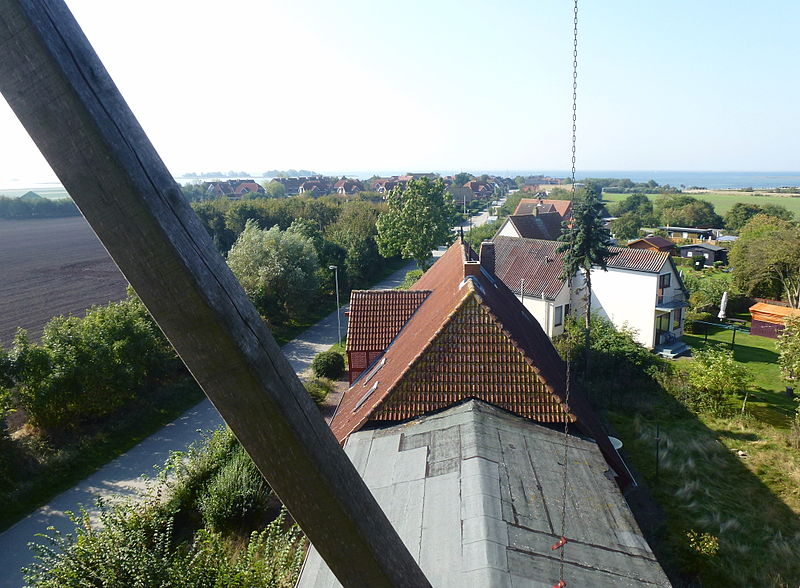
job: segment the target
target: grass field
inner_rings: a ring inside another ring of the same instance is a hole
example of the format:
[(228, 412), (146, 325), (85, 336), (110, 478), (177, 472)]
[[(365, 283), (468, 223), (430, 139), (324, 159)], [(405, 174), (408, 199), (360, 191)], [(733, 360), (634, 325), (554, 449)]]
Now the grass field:
[[(772, 204), (781, 205), (800, 218), (800, 197), (793, 197), (788, 194), (770, 194), (762, 192), (716, 191), (688, 191), (684, 193), (699, 199), (706, 200), (713, 204), (717, 213), (723, 215), (735, 204), (739, 202), (751, 203), (761, 205)], [(627, 198), (631, 194), (619, 194), (603, 193), (603, 199), (607, 202), (618, 202)], [(655, 200), (660, 195), (656, 194), (648, 194), (651, 200)]]

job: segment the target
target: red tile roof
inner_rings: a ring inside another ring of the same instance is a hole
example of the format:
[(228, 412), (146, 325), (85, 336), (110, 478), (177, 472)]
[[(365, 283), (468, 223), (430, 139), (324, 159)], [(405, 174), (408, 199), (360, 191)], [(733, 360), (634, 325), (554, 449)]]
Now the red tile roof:
[(509, 222), (512, 223), (520, 237), (534, 239), (557, 240), (562, 230), (562, 222), (563, 218), (559, 212), (554, 210), (551, 212), (542, 212), (535, 214), (513, 215), (509, 216)]
[(351, 292), (347, 340), (347, 351), (385, 350), (400, 331), (430, 292), (425, 290), (370, 290)]
[(533, 214), (534, 208), (539, 208), (540, 212), (558, 212), (564, 218), (568, 217), (572, 211), (572, 202), (568, 200), (532, 199), (523, 198), (519, 202), (513, 214), (516, 215), (524, 215)]
[[(573, 386), (567, 411), (564, 404), (567, 384), (566, 366), (539, 324), (506, 286), (483, 268), (467, 245), (458, 240), (414, 286), (429, 292), (381, 358), (362, 374), (343, 396), (331, 424), (332, 431), (341, 442), (370, 421), (403, 420), (449, 406), (466, 398), (475, 397), (540, 422), (549, 423), (564, 422), (566, 416), (582, 432), (594, 438), (625, 485), (629, 479), (624, 467), (610, 444), (589, 404)], [(361, 322), (359, 314), (351, 305), (350, 322)]]

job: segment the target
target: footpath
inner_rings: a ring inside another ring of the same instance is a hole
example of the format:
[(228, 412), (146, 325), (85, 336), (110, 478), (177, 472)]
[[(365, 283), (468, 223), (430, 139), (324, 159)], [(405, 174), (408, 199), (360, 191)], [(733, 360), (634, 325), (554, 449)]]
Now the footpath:
[[(21, 569), (34, 563), (34, 552), (27, 546), (31, 542), (43, 542), (36, 534), (46, 533), (50, 527), (68, 534), (74, 528), (66, 512), (79, 512), (82, 507), (94, 518), (99, 514), (96, 504), (98, 497), (107, 500), (140, 494), (146, 487), (144, 476), (152, 476), (173, 451), (184, 451), (193, 443), (201, 439), (203, 432), (215, 429), (223, 424), (223, 420), (207, 398), (127, 452), (104, 466), (69, 490), (64, 492), (0, 534), (0, 588), (18, 588), (25, 585)], [(322, 320), (282, 347), (282, 351), (299, 376), (308, 369), (315, 354), (330, 348), (337, 340), (337, 312), (333, 312)], [(403, 282), (406, 273), (417, 266), (410, 262), (371, 288), (391, 290)], [(471, 226), (479, 226), (488, 220), (488, 213), (482, 213), (471, 218)], [(347, 317), (342, 313), (342, 333), (346, 333)], [(442, 249), (432, 252), (435, 258), (443, 253)]]

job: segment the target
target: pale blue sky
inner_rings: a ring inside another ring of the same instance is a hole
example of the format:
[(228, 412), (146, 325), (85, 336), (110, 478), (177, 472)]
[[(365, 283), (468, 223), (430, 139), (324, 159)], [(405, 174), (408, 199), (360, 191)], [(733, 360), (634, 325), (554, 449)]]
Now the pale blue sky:
[[(462, 169), (567, 169), (570, 158), (572, 4), (565, 0), (488, 1), (440, 0), (389, 2), (378, 0), (301, 1), (67, 0), (81, 25), (172, 172), (242, 169), (255, 173), (274, 168), (303, 167), (320, 171)], [(800, 90), (797, 37), (800, 1), (582, 1), (579, 16), (578, 170), (800, 170)], [(40, 177), (49, 170), (4, 102), (0, 106), (0, 178)]]

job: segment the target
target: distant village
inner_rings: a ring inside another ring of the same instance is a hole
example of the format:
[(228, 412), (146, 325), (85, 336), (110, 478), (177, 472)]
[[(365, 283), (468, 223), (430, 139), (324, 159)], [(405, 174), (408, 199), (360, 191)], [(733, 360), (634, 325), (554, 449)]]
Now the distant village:
[[(372, 192), (383, 195), (395, 188), (404, 189), (410, 180), (424, 178), (441, 179), (455, 202), (487, 201), (492, 199), (500, 192), (520, 189), (527, 192), (536, 193), (544, 189), (562, 184), (564, 180), (543, 175), (512, 178), (488, 175), (474, 177), (469, 174), (441, 176), (435, 173), (410, 173), (385, 177), (374, 177), (364, 181), (357, 179), (344, 177), (340, 178), (317, 175), (294, 177), (275, 177), (263, 187), (252, 179), (234, 179), (207, 181), (200, 185), (209, 198), (226, 197), (232, 200), (240, 199), (250, 193), (290, 196), (303, 195), (315, 197), (329, 194), (352, 195), (361, 192)], [(282, 186), (276, 190), (270, 186)]]

